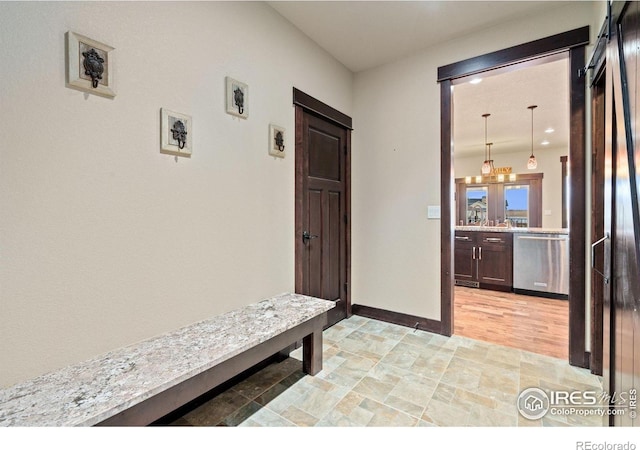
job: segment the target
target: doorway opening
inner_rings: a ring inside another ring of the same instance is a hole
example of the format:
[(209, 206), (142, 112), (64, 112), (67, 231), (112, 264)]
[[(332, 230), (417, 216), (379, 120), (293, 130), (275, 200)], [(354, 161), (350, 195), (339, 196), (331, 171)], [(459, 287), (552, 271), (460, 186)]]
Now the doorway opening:
[[(563, 201), (563, 160), (569, 156), (569, 55), (567, 51), (530, 61), (453, 80), (453, 163), (455, 180), (454, 303), (455, 317), (454, 334), (567, 360), (568, 350), (569, 233), (563, 220), (567, 206)], [(487, 159), (491, 170), (483, 175)]]
[(585, 62), (585, 47), (589, 41), (589, 26), (581, 28), (438, 68), (438, 78), (441, 88), (441, 187), (442, 220), (441, 237), (441, 319), (443, 334), (451, 335), (454, 331), (454, 273), (455, 229), (456, 223), (454, 170), (453, 127), (453, 85), (457, 80), (496, 69), (505, 69), (518, 63), (533, 62), (540, 58), (565, 52), (568, 54), (569, 106), (570, 127), (568, 149), (568, 164), (572, 171), (567, 191), (571, 192), (568, 248), (569, 252), (568, 335), (568, 358), (570, 364), (581, 367), (589, 367), (589, 356), (585, 349), (586, 326), (585, 321), (585, 199), (585, 79), (582, 73)]

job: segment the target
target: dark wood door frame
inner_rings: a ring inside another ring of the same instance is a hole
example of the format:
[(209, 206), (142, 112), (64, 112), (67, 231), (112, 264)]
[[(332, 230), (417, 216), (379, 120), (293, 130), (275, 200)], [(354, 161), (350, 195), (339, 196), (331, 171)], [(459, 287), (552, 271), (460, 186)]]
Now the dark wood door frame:
[[(604, 209), (605, 133), (606, 75), (603, 69), (594, 75), (591, 89), (592, 93), (592, 104), (591, 108), (592, 114), (592, 149), (591, 156), (592, 160), (591, 189), (591, 234), (593, 242), (604, 235)], [(592, 372), (598, 375), (603, 375), (603, 308), (604, 294), (602, 273), (604, 273), (604, 249), (600, 246), (596, 246), (592, 252), (592, 267), (596, 270), (592, 271), (591, 284), (591, 358), (590, 365)]]
[(303, 272), (301, 262), (303, 258), (305, 248), (302, 238), (304, 218), (303, 216), (304, 174), (303, 119), (304, 112), (326, 119), (347, 130), (346, 136), (345, 177), (346, 228), (346, 250), (346, 312), (348, 317), (352, 315), (351, 306), (351, 140), (352, 118), (294, 87), (293, 92), (293, 103), (295, 107), (295, 248), (295, 292), (303, 292)]
[(585, 47), (589, 42), (589, 26), (580, 28), (437, 68), (441, 94), (441, 306), (442, 334), (451, 335), (454, 329), (453, 304), (453, 277), (454, 201), (453, 156), (451, 143), (452, 133), (452, 84), (455, 79), (567, 51), (569, 55), (570, 75), (570, 142), (569, 158), (572, 176), (570, 182), (572, 195), (569, 245), (570, 249), (569, 329), (569, 364), (581, 367), (589, 367), (589, 354), (585, 350), (585, 283), (586, 257), (585, 242), (586, 237), (585, 212), (586, 177), (585, 170), (585, 120), (585, 79), (583, 70), (585, 65)]
[(560, 156), (561, 169), (562, 189), (561, 193), (562, 201), (562, 205), (561, 224), (562, 228), (568, 228), (568, 205), (567, 190), (568, 166), (568, 156)]
[[(607, 15), (597, 37), (588, 66), (592, 71), (590, 88), (591, 92), (591, 222), (591, 237), (593, 243), (604, 235), (605, 213), (604, 199), (605, 183), (605, 155), (606, 149), (605, 140), (606, 116), (605, 112), (606, 98), (606, 49), (609, 36), (609, 17), (611, 17), (611, 5), (609, 5)], [(592, 250), (591, 295), (591, 349), (590, 370), (597, 375), (603, 375), (603, 368), (605, 343), (604, 334), (604, 290), (603, 286), (604, 260), (604, 250), (598, 245)]]

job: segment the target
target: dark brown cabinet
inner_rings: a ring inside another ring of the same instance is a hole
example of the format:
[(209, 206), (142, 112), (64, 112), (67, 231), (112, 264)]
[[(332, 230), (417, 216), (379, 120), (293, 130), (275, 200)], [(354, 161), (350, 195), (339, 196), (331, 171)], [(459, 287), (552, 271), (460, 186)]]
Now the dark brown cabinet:
[(454, 264), (454, 273), (456, 284), (465, 286), (478, 287), (477, 276), (477, 268), (476, 251), (477, 247), (476, 240), (476, 232), (455, 232), (455, 239)]
[(457, 285), (467, 286), (510, 291), (512, 286), (513, 256), (512, 258), (513, 239), (512, 232), (494, 232), (456, 231), (455, 235), (454, 270), (455, 281)]
[(478, 237), (478, 280), (481, 286), (485, 285), (500, 286), (511, 289), (512, 285), (513, 255), (513, 235), (509, 232), (479, 232)]

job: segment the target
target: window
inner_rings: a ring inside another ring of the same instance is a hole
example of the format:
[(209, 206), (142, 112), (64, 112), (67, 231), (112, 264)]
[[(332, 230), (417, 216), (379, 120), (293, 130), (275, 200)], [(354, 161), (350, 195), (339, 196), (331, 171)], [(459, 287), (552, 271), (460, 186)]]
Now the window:
[(503, 224), (508, 219), (512, 227), (542, 227), (542, 172), (533, 174), (518, 174), (515, 182), (506, 182), (488, 181), (486, 176), (481, 183), (466, 183), (464, 178), (456, 179), (456, 225), (496, 225)]
[(504, 193), (505, 203), (504, 214), (505, 220), (509, 220), (512, 227), (529, 227), (529, 184), (526, 185), (508, 185), (504, 186)]
[(475, 186), (466, 188), (466, 218), (465, 225), (472, 225), (479, 224), (487, 219), (488, 205), (487, 199), (488, 195), (488, 186)]

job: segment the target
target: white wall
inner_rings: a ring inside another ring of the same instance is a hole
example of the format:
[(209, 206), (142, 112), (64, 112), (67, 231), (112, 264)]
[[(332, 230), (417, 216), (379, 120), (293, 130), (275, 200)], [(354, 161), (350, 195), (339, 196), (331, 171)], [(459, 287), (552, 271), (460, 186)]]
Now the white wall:
[(352, 299), (354, 303), (440, 320), (440, 220), (427, 220), (427, 205), (440, 205), (440, 96), (437, 75), (437, 67), (472, 57), (591, 24), (591, 35), (595, 37), (602, 23), (601, 8), (590, 2), (577, 2), (558, 8), (550, 2), (549, 12), (521, 20), (508, 22), (428, 49), (411, 57), (357, 74), (354, 81), (353, 194), (353, 220)]
[[(352, 111), (352, 74), (265, 4), (241, 2), (146, 2), (84, 3), (2, 2), (0, 6), (0, 207), (0, 343), (0, 387), (205, 318), (294, 288), (294, 119), (292, 85), (350, 115)], [(114, 69), (117, 97), (111, 100), (65, 88), (64, 33), (70, 30), (116, 47)], [(192, 115), (194, 146), (192, 159), (179, 159), (159, 153), (160, 107)], [(250, 118), (245, 121), (224, 113), (224, 78), (228, 75), (250, 85)], [(287, 128), (287, 159), (281, 160), (267, 155), (268, 126), (271, 121)]]
[[(543, 173), (542, 188), (542, 228), (562, 228), (562, 198), (561, 194), (562, 184), (562, 170), (560, 156), (568, 156), (569, 148), (543, 148), (535, 151), (538, 167), (534, 170), (527, 170), (527, 163), (531, 152), (517, 152), (492, 154), (496, 167), (512, 167), (514, 173), (518, 174), (537, 173)], [(480, 174), (480, 166), (482, 165), (483, 155), (460, 158), (454, 156), (454, 168), (455, 178), (463, 178), (467, 176), (475, 176)], [(551, 214), (546, 215), (545, 210)]]

